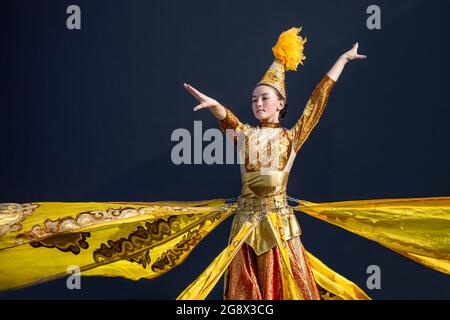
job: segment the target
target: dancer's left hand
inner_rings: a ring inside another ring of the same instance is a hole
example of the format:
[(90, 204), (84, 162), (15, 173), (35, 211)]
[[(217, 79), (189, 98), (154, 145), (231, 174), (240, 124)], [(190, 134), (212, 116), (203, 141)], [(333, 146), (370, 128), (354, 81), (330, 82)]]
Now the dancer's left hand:
[(351, 49), (342, 55), (347, 61), (358, 60), (366, 59), (367, 57), (366, 55), (362, 55), (357, 53), (359, 44), (357, 43), (355, 43)]

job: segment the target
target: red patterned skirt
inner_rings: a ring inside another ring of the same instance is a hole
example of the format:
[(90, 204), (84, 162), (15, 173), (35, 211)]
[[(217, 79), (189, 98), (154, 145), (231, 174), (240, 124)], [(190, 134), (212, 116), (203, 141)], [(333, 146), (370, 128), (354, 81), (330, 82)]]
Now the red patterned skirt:
[[(283, 300), (282, 274), (282, 258), (278, 245), (258, 257), (252, 247), (245, 242), (229, 266), (225, 275), (224, 300)], [(287, 240), (290, 263), (293, 275), (296, 282), (303, 296), (307, 300), (320, 300), (320, 295), (303, 246), (300, 240), (300, 236)]]

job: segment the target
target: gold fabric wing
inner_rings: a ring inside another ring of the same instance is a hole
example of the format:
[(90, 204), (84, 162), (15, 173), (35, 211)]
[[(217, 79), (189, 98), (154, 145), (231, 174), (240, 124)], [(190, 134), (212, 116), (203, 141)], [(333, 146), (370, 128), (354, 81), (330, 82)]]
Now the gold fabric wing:
[(376, 242), (398, 253), (432, 269), (445, 273), (450, 275), (450, 197), (436, 197), (430, 198), (388, 199), (348, 201), (324, 203), (314, 203), (300, 200), (298, 206), (294, 207), (294, 210), (300, 211)]
[[(40, 202), (25, 204), (0, 204), (0, 291), (18, 288), (68, 275), (68, 267), (77, 266), (84, 276), (124, 277), (133, 280), (155, 278), (171, 270), (185, 260), (198, 243), (227, 218), (235, 212), (236, 203), (228, 203), (222, 198), (207, 201), (139, 202), (86, 202), (82, 203), (54, 202)], [(450, 275), (450, 197), (434, 198), (365, 200), (323, 203), (315, 203), (299, 200), (295, 209), (379, 243), (423, 265)], [(237, 252), (256, 225), (250, 220), (241, 228), (223, 251), (191, 285), (179, 295), (178, 299), (205, 299), (223, 274)], [(370, 299), (357, 285), (338, 274), (308, 252), (308, 257), (316, 282), (325, 292), (323, 299)], [(267, 216), (273, 234), (282, 253), (284, 293), (287, 299), (303, 299), (292, 276), (287, 256), (284, 235), (280, 232), (283, 223), (274, 212), (268, 212)]]
[[(223, 274), (244, 242), (246, 238), (256, 226), (255, 222), (247, 221), (240, 230), (231, 240), (229, 244), (215, 260), (176, 298), (179, 300), (200, 300), (206, 298), (214, 286)], [(308, 257), (310, 261), (316, 281), (325, 292), (322, 298), (326, 299), (333, 295), (333, 299), (346, 300), (360, 299), (363, 300), (371, 299), (358, 286), (332, 270), (308, 252)], [(303, 300), (303, 297), (294, 279), (290, 266), (287, 249), (286, 241), (283, 234), (279, 233), (282, 228), (282, 222), (279, 215), (275, 212), (269, 212), (267, 216), (274, 236), (281, 251), (282, 265), (283, 294), (286, 300)]]
[(94, 276), (123, 277), (134, 280), (143, 278), (152, 279), (169, 271), (184, 261), (196, 245), (202, 240), (217, 226), (234, 212), (234, 206), (227, 206), (223, 198), (206, 201), (186, 202), (100, 203), (94, 202), (77, 203), (59, 202), (39, 202), (27, 204), (0, 204), (0, 291), (18, 288), (61, 277), (68, 276), (68, 267), (74, 266), (80, 269), (81, 275)]

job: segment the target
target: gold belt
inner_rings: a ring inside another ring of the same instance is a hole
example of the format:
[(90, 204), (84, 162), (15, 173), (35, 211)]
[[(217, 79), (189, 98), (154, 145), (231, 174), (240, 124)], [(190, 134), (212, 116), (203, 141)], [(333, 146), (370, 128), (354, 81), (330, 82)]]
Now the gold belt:
[(238, 205), (238, 212), (256, 212), (276, 210), (288, 209), (290, 207), (287, 201), (286, 195), (280, 195), (264, 198), (245, 198), (239, 197), (237, 201)]
[(251, 198), (239, 197), (237, 201), (238, 205), (233, 221), (230, 236), (231, 240), (247, 222), (255, 223), (256, 227), (248, 236), (245, 242), (252, 247), (257, 255), (261, 255), (277, 245), (277, 241), (273, 233), (273, 227), (267, 217), (267, 213), (275, 211), (279, 214), (283, 225), (281, 232), (283, 232), (286, 240), (301, 235), (301, 229), (291, 206), (288, 204), (286, 194), (264, 198)]

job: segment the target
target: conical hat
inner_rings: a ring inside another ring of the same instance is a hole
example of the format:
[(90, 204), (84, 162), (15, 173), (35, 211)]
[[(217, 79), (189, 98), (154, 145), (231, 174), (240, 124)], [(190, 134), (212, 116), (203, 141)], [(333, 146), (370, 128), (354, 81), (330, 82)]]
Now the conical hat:
[(286, 99), (285, 72), (291, 70), (296, 71), (299, 63), (303, 65), (303, 61), (305, 58), (303, 51), (304, 44), (308, 40), (303, 38), (297, 34), (301, 31), (301, 28), (296, 28), (294, 27), (282, 33), (279, 38), (276, 44), (272, 49), (275, 59), (260, 81), (257, 85), (268, 85), (274, 88)]

